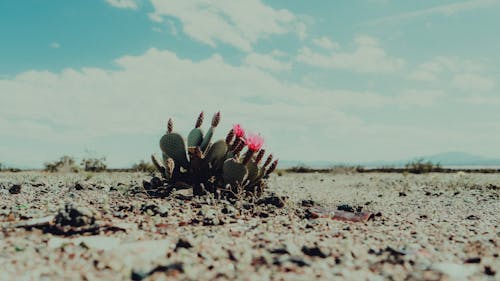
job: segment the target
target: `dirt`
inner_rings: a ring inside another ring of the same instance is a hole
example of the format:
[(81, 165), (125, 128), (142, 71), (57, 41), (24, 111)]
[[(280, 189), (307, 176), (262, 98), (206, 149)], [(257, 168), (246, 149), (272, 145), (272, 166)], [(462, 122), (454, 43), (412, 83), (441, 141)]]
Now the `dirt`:
[(152, 198), (144, 192), (142, 181), (152, 176), (141, 173), (78, 173), (56, 174), (36, 172), (7, 173), (0, 173), (0, 264), (1, 280), (500, 280), (500, 244), (500, 174), (435, 173), (418, 175), (365, 173), (341, 174), (295, 174), (273, 175), (269, 180), (269, 191), (273, 193), (257, 201), (239, 201), (234, 204), (207, 196), (193, 198), (189, 191), (181, 190), (165, 198)]

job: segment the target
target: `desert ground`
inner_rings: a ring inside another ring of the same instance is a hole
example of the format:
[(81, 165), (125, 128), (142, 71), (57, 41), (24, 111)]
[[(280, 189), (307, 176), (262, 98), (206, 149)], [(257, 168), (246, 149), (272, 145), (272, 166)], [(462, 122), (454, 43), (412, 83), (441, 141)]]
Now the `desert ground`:
[(150, 175), (143, 173), (82, 173), (0, 172), (0, 280), (500, 280), (500, 174), (434, 173), (419, 175), (407, 174), (357, 173), (345, 174), (323, 173), (273, 175), (268, 179), (270, 195), (259, 201), (239, 201), (234, 204), (208, 196), (193, 199), (187, 190), (178, 191), (165, 198), (151, 198), (144, 192), (142, 181), (151, 179)]

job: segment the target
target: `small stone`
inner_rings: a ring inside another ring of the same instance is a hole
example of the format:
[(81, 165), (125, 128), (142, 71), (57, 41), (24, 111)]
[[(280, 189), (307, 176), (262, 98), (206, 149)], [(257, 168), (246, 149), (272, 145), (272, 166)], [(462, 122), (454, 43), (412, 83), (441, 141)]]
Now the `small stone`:
[(303, 246), (302, 249), (301, 249), (304, 254), (310, 256), (324, 258), (328, 257), (318, 246), (312, 247)]
[(488, 275), (489, 276), (494, 276), (496, 275), (496, 271), (495, 271), (489, 266), (485, 266), (484, 269), (484, 274)]
[(175, 249), (176, 252), (178, 250), (176, 249), (183, 248), (188, 249), (193, 247), (191, 243), (188, 241), (184, 239), (180, 238), (177, 243)]
[(170, 206), (167, 204), (163, 204), (159, 205), (152, 203), (154, 204), (143, 204), (140, 209), (142, 213), (145, 213), (152, 216), (158, 215), (162, 217), (164, 217), (168, 216), (168, 213), (170, 209)]
[(466, 259), (464, 263), (479, 263), (481, 262), (481, 258), (479, 257), (472, 257), (474, 258), (470, 258)]
[(91, 190), (92, 188), (92, 187), (89, 183), (85, 182), (77, 182), (74, 187), (75, 190)]
[(17, 194), (21, 193), (22, 184), (21, 186), (21, 184), (16, 184), (12, 185), (9, 189), (9, 193), (12, 194)]
[(55, 219), (56, 224), (63, 226), (71, 226), (78, 227), (86, 225), (92, 225), (95, 221), (95, 216), (92, 210), (86, 207), (80, 206), (76, 206), (70, 203), (65, 205), (64, 209), (61, 209), (56, 216)]

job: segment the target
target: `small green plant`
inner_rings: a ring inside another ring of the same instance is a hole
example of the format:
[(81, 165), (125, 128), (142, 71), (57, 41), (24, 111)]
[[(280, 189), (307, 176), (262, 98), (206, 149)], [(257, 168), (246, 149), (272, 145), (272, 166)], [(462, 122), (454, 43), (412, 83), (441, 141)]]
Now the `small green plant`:
[[(225, 138), (212, 143), (213, 134), (220, 121), (220, 112), (214, 114), (210, 127), (205, 134), (201, 128), (205, 114), (201, 112), (196, 120), (195, 128), (190, 131), (187, 138), (187, 144), (181, 135), (173, 131), (173, 120), (169, 119), (166, 133), (159, 139), (163, 158), (161, 162), (156, 156), (152, 155), (152, 162), (163, 178), (161, 183), (153, 182), (145, 184), (146, 189), (156, 188), (161, 190), (163, 194), (169, 194), (172, 189), (189, 187), (193, 189), (193, 195), (202, 195), (210, 193), (218, 197), (232, 198), (244, 196), (259, 196), (264, 190), (266, 186), (265, 178), (277, 168), (278, 160), (273, 161), (272, 154), (268, 155), (267, 160), (260, 164), (266, 152), (262, 147), (264, 139), (258, 134), (247, 134), (239, 124), (233, 126)], [(246, 153), (241, 153), (246, 146)]]
[(79, 167), (74, 163), (76, 163), (74, 158), (70, 156), (65, 155), (65, 156), (60, 157), (60, 159), (53, 162), (48, 162), (44, 163), (44, 171), (51, 172), (77, 172), (79, 171)]
[(81, 164), (84, 168), (85, 171), (90, 172), (101, 172), (106, 170), (107, 166), (105, 163), (106, 159), (105, 157), (100, 157), (102, 158), (86, 158), (82, 159)]

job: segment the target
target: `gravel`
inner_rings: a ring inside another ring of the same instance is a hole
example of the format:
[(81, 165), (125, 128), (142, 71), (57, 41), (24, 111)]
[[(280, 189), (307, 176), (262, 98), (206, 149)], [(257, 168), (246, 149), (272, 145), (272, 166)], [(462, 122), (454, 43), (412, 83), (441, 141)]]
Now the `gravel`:
[[(0, 270), (3, 280), (500, 280), (500, 244), (500, 176), (495, 174), (320, 174), (295, 174), (273, 175), (269, 180), (271, 196), (256, 203), (240, 202), (233, 206), (226, 201), (172, 194), (169, 198), (150, 198), (144, 191), (142, 182), (151, 178), (144, 173), (102, 173), (52, 174), (37, 172), (7, 173), (0, 173)], [(370, 214), (369, 219), (356, 222), (334, 220), (330, 217), (307, 216), (315, 208), (341, 212)]]

